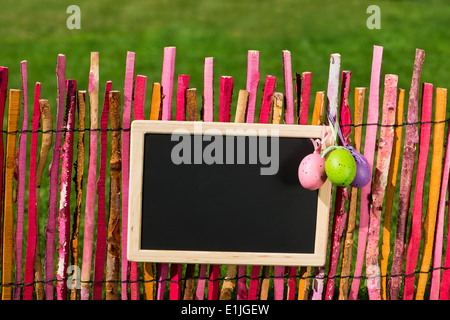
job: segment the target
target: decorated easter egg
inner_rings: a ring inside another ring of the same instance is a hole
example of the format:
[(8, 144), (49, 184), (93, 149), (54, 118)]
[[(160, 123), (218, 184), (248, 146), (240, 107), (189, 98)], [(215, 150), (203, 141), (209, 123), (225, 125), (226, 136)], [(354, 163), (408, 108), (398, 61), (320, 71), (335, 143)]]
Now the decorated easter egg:
[(355, 151), (353, 152), (357, 154), (354, 157), (356, 164), (356, 172), (355, 177), (352, 183), (350, 184), (352, 187), (361, 188), (368, 184), (370, 182), (371, 178), (371, 167), (366, 158), (360, 154)]
[(325, 158), (318, 153), (312, 153), (303, 158), (298, 168), (298, 174), (299, 180), (301, 184), (305, 189), (312, 190), (317, 190), (323, 185), (327, 178), (325, 171)]
[(356, 163), (354, 158), (350, 152), (344, 149), (334, 149), (328, 156), (325, 163), (325, 170), (327, 175), (331, 182), (332, 182), (338, 186), (346, 186), (350, 184), (353, 180), (356, 174)]

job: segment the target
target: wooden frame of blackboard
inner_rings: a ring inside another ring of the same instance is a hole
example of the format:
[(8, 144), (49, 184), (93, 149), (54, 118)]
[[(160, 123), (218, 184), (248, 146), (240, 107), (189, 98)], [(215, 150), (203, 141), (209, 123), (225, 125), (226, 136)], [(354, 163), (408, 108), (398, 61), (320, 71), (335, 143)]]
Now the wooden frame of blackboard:
[[(132, 122), (131, 129), (130, 160), (130, 177), (129, 200), (127, 256), (129, 261), (143, 262), (176, 263), (263, 265), (298, 266), (323, 266), (326, 260), (326, 256), (332, 184), (328, 179), (318, 191), (317, 204), (317, 217), (314, 252), (305, 254), (301, 253), (247, 252), (201, 251), (171, 250), (150, 250), (141, 248), (142, 192), (143, 187), (144, 141), (146, 133), (172, 134), (176, 130), (183, 130), (192, 134), (196, 133), (214, 130), (226, 135), (227, 129), (242, 130), (246, 132), (258, 132), (262, 130), (269, 133), (274, 132), (280, 137), (306, 138), (317, 139), (322, 138), (323, 126), (301, 125), (242, 123), (229, 123), (189, 121), (165, 121), (139, 120)], [(325, 148), (333, 143), (331, 138), (322, 146)]]

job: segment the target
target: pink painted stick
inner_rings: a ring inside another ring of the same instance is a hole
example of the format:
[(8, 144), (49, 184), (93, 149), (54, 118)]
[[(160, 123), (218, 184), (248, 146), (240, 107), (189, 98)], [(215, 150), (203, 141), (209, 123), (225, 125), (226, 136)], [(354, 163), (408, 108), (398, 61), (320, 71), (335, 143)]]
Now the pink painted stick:
[[(340, 54), (336, 53), (330, 55), (330, 62), (328, 82), (327, 91), (327, 103), (326, 105), (327, 111), (333, 119), (337, 120), (338, 108), (339, 87), (340, 73), (340, 68), (341, 58)], [(312, 300), (318, 300), (322, 299), (324, 282), (325, 274), (325, 266), (315, 268), (315, 276), (312, 287), (313, 289)], [(331, 218), (332, 207), (330, 204), (330, 210), (329, 214)], [(327, 121), (324, 123), (328, 123), (328, 119)]]
[(91, 275), (92, 255), (93, 245), (95, 210), (95, 193), (96, 195), (95, 187), (97, 164), (97, 145), (98, 111), (99, 70), (99, 52), (91, 52), (90, 60), (89, 85), (90, 117), (90, 128), (91, 128), (89, 140), (89, 163), (86, 192), (85, 214), (83, 244), (83, 254), (81, 276), (81, 280), (83, 281), (80, 294), (81, 300), (88, 300), (90, 289), (89, 283)]
[[(202, 110), (201, 114), (203, 121), (208, 122), (214, 122), (214, 84), (213, 75), (214, 57), (208, 57), (204, 59), (204, 72), (203, 76), (204, 84)], [(201, 264), (199, 266), (197, 286), (196, 290), (195, 299), (198, 300), (203, 300), (205, 295), (205, 289), (207, 273), (207, 265)]]
[[(147, 78), (146, 76), (138, 75), (136, 78), (135, 94), (134, 99), (134, 120), (144, 120), (145, 98), (146, 94)], [(139, 273), (138, 264), (132, 261), (130, 268), (130, 277), (131, 285), (130, 283), (131, 293), (131, 300), (139, 300), (139, 292), (140, 294), (139, 285)]]
[(367, 286), (370, 300), (381, 300), (381, 287), (380, 270), (378, 262), (379, 250), (379, 236), (381, 219), (381, 215), (383, 208), (383, 202), (387, 185), (388, 176), (394, 138), (394, 129), (397, 99), (397, 90), (398, 76), (389, 74), (385, 76), (383, 105), (382, 114), (382, 124), (378, 146), (377, 163), (373, 183), (372, 194), (373, 202), (370, 208), (370, 220), (366, 253), (366, 266)]
[(161, 81), (163, 94), (162, 109), (162, 120), (172, 120), (172, 105), (173, 95), (174, 79), (175, 63), (176, 51), (176, 47), (165, 47), (164, 50), (163, 64), (162, 71), (162, 77)]
[[(412, 182), (415, 174), (414, 168), (415, 160), (415, 153), (416, 145), (419, 141), (417, 125), (409, 124), (406, 128), (402, 165), (398, 207), (396, 236), (393, 255), (391, 274), (390, 299), (394, 301), (398, 299), (401, 282), (401, 276), (403, 269), (407, 219), (410, 207), (410, 198)], [(418, 120), (418, 105), (420, 78), (425, 52), (416, 48), (414, 66), (409, 97), (407, 120), (408, 123), (416, 123)]]
[(283, 50), (282, 53), (283, 70), (284, 80), (284, 92), (286, 104), (285, 111), (285, 123), (290, 124), (294, 124), (294, 111), (293, 88), (293, 84), (291, 60), (291, 53), (287, 50)]
[(199, 278), (197, 282), (197, 285), (195, 299), (198, 300), (204, 300), (205, 290), (206, 278), (207, 266), (206, 264), (203, 264), (199, 265)]
[(24, 209), (26, 161), (27, 143), (27, 135), (26, 131), (28, 125), (27, 102), (27, 62), (23, 60), (20, 64), (22, 79), (23, 105), (23, 117), (22, 130), (25, 131), (20, 133), (19, 138), (18, 163), (17, 169), (18, 173), (17, 190), (17, 212), (15, 236), (15, 254), (16, 264), (15, 283), (13, 297), (15, 301), (20, 299), (21, 286), (16, 284), (21, 283), (22, 277), (22, 264), (23, 242), (23, 227)]
[(97, 182), (98, 203), (97, 226), (96, 248), (94, 262), (94, 273), (93, 296), (93, 300), (102, 300), (102, 295), (103, 284), (105, 269), (106, 241), (106, 206), (105, 202), (106, 196), (106, 189), (105, 185), (106, 173), (107, 149), (108, 145), (107, 136), (109, 113), (109, 93), (112, 89), (112, 82), (108, 81), (106, 85), (103, 108), (101, 116), (100, 128), (101, 132), (101, 146), (99, 178)]
[[(335, 205), (333, 227), (333, 241), (331, 251), (331, 255), (329, 259), (329, 269), (327, 286), (325, 296), (325, 300), (332, 300), (334, 295), (335, 279), (336, 272), (339, 260), (343, 232), (345, 228), (345, 224), (347, 217), (347, 212), (345, 209), (345, 200), (349, 198), (344, 187), (337, 187)], [(350, 79), (352, 75), (350, 71), (342, 71), (341, 104), (340, 110), (341, 114), (340, 119), (340, 124), (342, 126), (342, 133), (346, 144), (350, 143), (350, 135), (351, 131), (349, 126), (352, 122), (348, 99), (350, 88)]]
[(247, 78), (246, 89), (249, 93), (246, 120), (247, 123), (253, 123), (254, 121), (256, 105), (256, 101), (258, 89), (258, 85), (260, 80), (259, 63), (259, 51), (249, 50), (247, 60)]
[(259, 123), (269, 123), (270, 116), (271, 112), (271, 103), (273, 94), (276, 87), (276, 78), (272, 76), (268, 75), (267, 74), (263, 94), (259, 119)]
[(32, 122), (32, 131), (30, 151), (30, 165), (29, 188), (28, 211), (28, 227), (27, 244), (25, 268), (23, 299), (26, 300), (31, 300), (33, 292), (34, 264), (37, 236), (37, 211), (36, 188), (36, 166), (38, 135), (40, 112), (40, 103), (39, 105), (41, 83), (37, 82), (35, 86), (35, 91), (33, 111)]
[[(411, 219), (410, 236), (407, 249), (405, 272), (405, 278), (403, 300), (412, 300), (414, 296), (415, 268), (416, 268), (422, 234), (422, 221), (423, 201), (424, 185), (427, 168), (429, 146), (431, 134), (431, 123), (422, 123), (420, 133), (420, 142), (418, 164), (415, 177), (416, 182), (415, 186), (413, 206)], [(423, 90), (421, 122), (429, 122), (432, 118), (432, 107), (433, 85), (428, 83), (423, 83)]]
[(71, 180), (73, 153), (73, 139), (74, 133), (73, 129), (75, 112), (76, 94), (76, 80), (67, 80), (66, 125), (66, 130), (62, 152), (61, 173), (60, 200), (58, 216), (59, 244), (58, 249), (58, 264), (56, 276), (57, 281), (57, 300), (66, 300), (66, 296), (67, 288), (65, 280), (67, 276), (67, 270), (69, 253), (70, 233), (70, 206)]
[(64, 111), (65, 81), (65, 56), (60, 54), (58, 57), (56, 70), (57, 78), (57, 88), (58, 92), (55, 140), (53, 151), (52, 161), (49, 169), (50, 173), (49, 204), (49, 211), (45, 230), (46, 234), (45, 257), (45, 278), (45, 296), (47, 300), (53, 300), (53, 281), (55, 250), (56, 228), (57, 203), (58, 191), (58, 184), (60, 151), (61, 145)]
[(273, 281), (274, 287), (274, 299), (277, 300), (283, 300), (284, 298), (284, 281), (285, 267), (283, 266), (274, 266), (274, 277)]
[(214, 85), (213, 76), (213, 69), (214, 57), (208, 57), (204, 59), (204, 85), (202, 113), (203, 121), (208, 122), (214, 122), (214, 93), (213, 89)]
[[(172, 107), (173, 93), (174, 81), (175, 67), (176, 47), (165, 47), (164, 52), (161, 81), (163, 98), (162, 103), (162, 113), (161, 120), (172, 120)], [(158, 263), (156, 266), (158, 280), (157, 285), (156, 299), (161, 301), (164, 297), (169, 266), (167, 263)]]
[[(179, 75), (178, 79), (176, 105), (176, 121), (186, 121), (186, 91), (189, 87), (190, 75)], [(170, 300), (180, 300), (182, 287), (181, 285), (182, 271), (182, 265), (174, 263), (170, 267)]]
[[(122, 257), (121, 259), (122, 300), (127, 300), (128, 276), (128, 272), (129, 264), (127, 258), (128, 223), (128, 209), (129, 187), (129, 159), (130, 137), (130, 131), (127, 130), (122, 133), (122, 149), (121, 153), (122, 157), (122, 229)], [(130, 128), (131, 122), (132, 107), (134, 83), (135, 61), (135, 52), (128, 52), (127, 55), (125, 81), (124, 87), (123, 120), (122, 128)]]
[[(361, 189), (360, 219), (358, 241), (358, 247), (353, 282), (349, 294), (349, 300), (356, 300), (358, 295), (366, 248), (369, 218), (369, 207), (370, 203), (372, 179), (369, 183)], [(383, 47), (379, 46), (374, 46), (372, 67), (370, 87), (367, 124), (378, 123), (379, 113), (379, 95)], [(373, 170), (373, 166), (378, 128), (376, 125), (369, 125), (366, 130), (366, 136), (364, 146), (364, 156), (367, 160)]]
[(309, 107), (310, 100), (311, 80), (311, 72), (303, 72), (301, 78), (301, 91), (300, 96), (301, 98), (299, 104), (300, 102), (300, 107), (299, 124), (303, 125), (307, 125), (308, 123)]
[(176, 120), (179, 121), (185, 121), (186, 119), (186, 91), (189, 87), (190, 76), (188, 75), (179, 75), (178, 78), (177, 93), (176, 104), (177, 102), (176, 116)]

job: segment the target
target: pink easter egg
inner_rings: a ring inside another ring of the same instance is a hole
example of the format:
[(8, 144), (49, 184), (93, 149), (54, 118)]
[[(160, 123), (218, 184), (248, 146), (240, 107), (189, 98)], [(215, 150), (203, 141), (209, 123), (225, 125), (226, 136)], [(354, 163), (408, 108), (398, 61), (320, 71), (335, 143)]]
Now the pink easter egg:
[(299, 180), (301, 184), (305, 189), (312, 190), (316, 190), (320, 188), (325, 182), (327, 178), (325, 171), (325, 158), (318, 153), (312, 153), (303, 158), (298, 168), (298, 174)]

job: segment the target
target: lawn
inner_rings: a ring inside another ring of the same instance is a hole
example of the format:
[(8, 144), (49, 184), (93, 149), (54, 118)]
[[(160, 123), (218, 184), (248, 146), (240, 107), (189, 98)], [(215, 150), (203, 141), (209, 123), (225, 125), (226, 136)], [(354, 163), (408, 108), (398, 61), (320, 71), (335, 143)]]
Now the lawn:
[[(136, 74), (148, 75), (148, 84), (160, 81), (164, 46), (177, 46), (175, 73), (191, 75), (190, 87), (198, 88), (200, 106), (203, 83), (203, 58), (214, 57), (214, 78), (217, 85), (221, 75), (233, 76), (235, 85), (232, 106), (232, 119), (239, 89), (246, 89), (247, 50), (259, 50), (261, 79), (269, 74), (277, 77), (277, 90), (284, 91), (281, 50), (291, 50), (293, 73), (312, 71), (312, 93), (327, 89), (330, 53), (340, 53), (342, 57), (341, 69), (352, 71), (350, 102), (352, 107), (355, 87), (369, 87), (373, 45), (384, 46), (382, 74), (392, 73), (399, 75), (399, 87), (409, 91), (416, 47), (426, 51), (422, 80), (447, 89), (450, 83), (450, 21), (450, 3), (444, 0), (418, 1), (393, 0), (389, 1), (323, 0), (274, 0), (228, 0), (224, 1), (202, 0), (193, 1), (171, 0), (136, 0), (121, 4), (111, 0), (65, 2), (56, 0), (24, 1), (3, 0), (0, 6), (0, 65), (9, 67), (9, 88), (21, 88), (19, 65), (22, 60), (28, 60), (28, 110), (31, 115), (34, 82), (42, 82), (42, 97), (49, 100), (56, 119), (56, 60), (58, 54), (66, 54), (67, 78), (77, 79), (78, 89), (88, 89), (90, 51), (100, 51), (100, 89), (101, 105), (106, 81), (111, 79), (114, 90), (124, 90), (125, 62), (127, 50), (136, 52)], [(81, 8), (81, 29), (70, 30), (66, 27), (67, 7), (74, 4)], [(378, 5), (381, 13), (381, 29), (369, 29), (365, 24), (370, 15), (365, 10), (372, 4)], [(46, 220), (48, 182), (47, 169), (44, 173), (39, 209), (41, 213), (41, 234)], [(151, 86), (148, 86), (145, 116), (150, 114), (149, 105)], [(218, 102), (214, 113), (218, 120)], [(214, 101), (218, 101), (218, 92), (216, 88)], [(88, 153), (86, 153), (86, 173)]]

